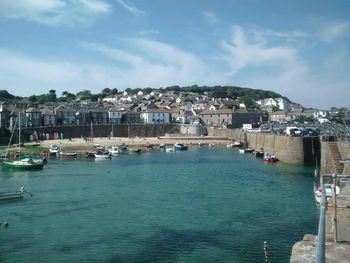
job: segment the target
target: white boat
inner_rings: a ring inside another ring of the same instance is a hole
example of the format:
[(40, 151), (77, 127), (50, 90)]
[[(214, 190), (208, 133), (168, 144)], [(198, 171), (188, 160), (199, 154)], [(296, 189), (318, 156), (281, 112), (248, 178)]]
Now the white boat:
[(174, 152), (174, 147), (170, 146), (167, 146), (165, 149), (166, 152)]
[[(334, 194), (334, 186), (335, 185), (326, 183), (325, 186), (325, 191), (327, 202)], [(320, 203), (322, 199), (322, 187), (317, 187), (319, 188), (315, 189), (315, 198), (317, 203)], [(340, 189), (337, 185), (335, 188), (335, 193), (338, 195), (340, 191)]]
[(175, 143), (174, 145), (174, 149), (178, 151), (183, 151), (188, 150), (188, 146), (185, 145), (180, 143)]
[(51, 145), (49, 149), (50, 156), (51, 155), (57, 155), (62, 151), (60, 147), (57, 145)]
[(95, 153), (95, 159), (110, 159), (111, 157), (111, 153), (108, 151), (103, 152), (97, 151), (99, 152)]
[(245, 150), (243, 149), (239, 149), (239, 153), (241, 154), (245, 154)]
[(43, 168), (44, 164), (43, 160), (41, 159), (24, 158), (24, 159), (9, 161), (4, 161), (3, 163), (3, 167), (4, 169), (17, 170), (38, 170)]
[(0, 192), (0, 201), (11, 200), (19, 199), (24, 197), (25, 194), (32, 194), (30, 193), (23, 188), (25, 187), (21, 187), (18, 191), (12, 192)]

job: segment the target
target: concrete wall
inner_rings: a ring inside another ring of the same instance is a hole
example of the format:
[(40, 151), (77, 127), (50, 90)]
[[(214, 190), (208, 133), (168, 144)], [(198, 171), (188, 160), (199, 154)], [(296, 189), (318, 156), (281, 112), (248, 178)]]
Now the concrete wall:
[[(94, 137), (106, 137), (111, 136), (112, 130), (113, 128), (113, 137), (155, 137), (164, 136), (168, 132), (177, 128), (177, 124), (127, 124), (113, 125), (109, 124), (107, 125), (94, 125), (93, 130)], [(79, 126), (64, 126), (54, 127), (30, 128), (26, 128), (22, 130), (22, 137), (21, 135), (23, 141), (29, 141), (29, 137), (33, 134), (34, 130), (36, 131), (38, 135), (49, 133), (51, 139), (54, 133), (63, 134), (64, 138), (70, 138), (91, 137), (91, 129), (90, 125), (81, 125)], [(14, 137), (12, 142), (17, 142), (18, 138), (18, 134), (15, 130)], [(9, 135), (3, 142), (8, 143)]]
[(317, 158), (319, 160), (320, 152), (319, 137), (293, 137), (262, 133), (245, 133), (240, 130), (242, 129), (208, 129), (208, 136), (217, 136), (226, 137), (229, 139), (239, 141), (245, 145), (245, 147), (249, 147), (255, 149), (262, 149), (266, 152), (269, 152), (273, 154), (281, 161), (287, 163), (294, 164), (315, 163)]

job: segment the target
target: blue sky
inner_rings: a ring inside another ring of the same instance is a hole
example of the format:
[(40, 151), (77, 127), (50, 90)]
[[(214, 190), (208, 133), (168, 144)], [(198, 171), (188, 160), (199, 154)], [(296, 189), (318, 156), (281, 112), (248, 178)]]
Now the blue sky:
[(59, 96), (64, 90), (74, 93), (86, 89), (96, 93), (107, 87), (122, 90), (126, 88), (163, 87), (174, 85), (233, 85), (258, 89), (272, 90), (308, 107), (328, 108), (332, 106), (350, 107), (350, 1), (346, 0), (289, 0), (136, 0), (0, 0), (0, 89), (5, 89), (13, 94), (23, 96), (46, 93), (54, 88)]

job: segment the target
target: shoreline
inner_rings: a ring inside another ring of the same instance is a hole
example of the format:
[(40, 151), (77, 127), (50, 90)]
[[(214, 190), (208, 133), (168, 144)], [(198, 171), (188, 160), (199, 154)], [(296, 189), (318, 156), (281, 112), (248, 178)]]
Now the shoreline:
[(91, 150), (94, 144), (98, 144), (102, 146), (108, 147), (120, 145), (124, 143), (125, 144), (130, 147), (145, 147), (146, 144), (157, 145), (163, 144), (168, 145), (172, 145), (176, 143), (182, 143), (188, 145), (196, 145), (199, 143), (202, 145), (207, 145), (211, 143), (222, 146), (226, 144), (232, 140), (222, 137), (200, 137), (202, 136), (194, 137), (137, 137), (133, 138), (121, 137), (104, 137), (94, 138), (93, 141), (85, 141), (83, 138), (65, 139), (45, 140), (40, 143), (40, 147), (48, 148), (52, 145), (57, 145), (65, 150), (74, 150), (78, 151)]

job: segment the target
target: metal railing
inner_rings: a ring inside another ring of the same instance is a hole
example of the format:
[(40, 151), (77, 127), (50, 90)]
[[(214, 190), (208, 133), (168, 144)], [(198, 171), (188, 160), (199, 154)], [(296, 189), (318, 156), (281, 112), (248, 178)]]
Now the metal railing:
[(318, 235), (316, 253), (316, 263), (324, 263), (325, 261), (325, 226), (326, 216), (327, 202), (325, 188), (324, 184), (322, 183), (321, 188), (322, 186), (322, 199), (320, 205), (320, 214), (318, 230)]

